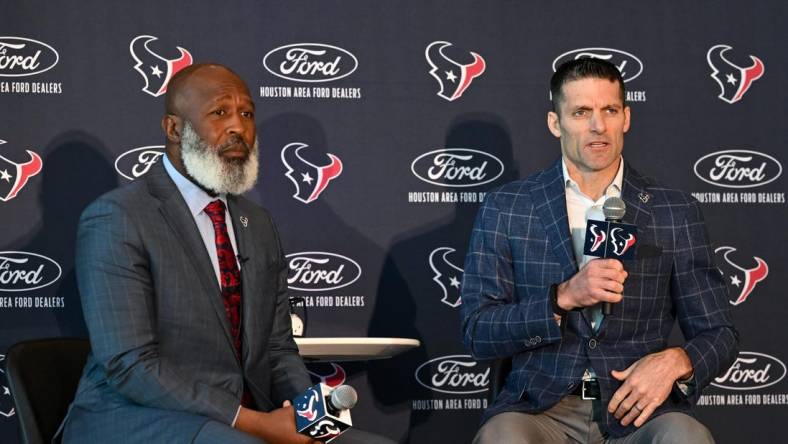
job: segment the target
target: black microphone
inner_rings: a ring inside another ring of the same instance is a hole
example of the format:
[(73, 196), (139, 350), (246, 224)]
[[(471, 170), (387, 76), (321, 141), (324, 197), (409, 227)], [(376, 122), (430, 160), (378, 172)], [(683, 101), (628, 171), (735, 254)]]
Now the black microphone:
[[(626, 212), (626, 203), (619, 197), (608, 197), (603, 204), (603, 212), (606, 222), (616, 223), (620, 222), (623, 218)], [(612, 313), (612, 304), (609, 302), (603, 302), (603, 312), (606, 317)]]
[(330, 442), (352, 426), (350, 411), (356, 404), (358, 399), (357, 392), (350, 385), (341, 385), (333, 389), (324, 383), (319, 383), (307, 390), (293, 400), (295, 412), (296, 430), (300, 433), (320, 442)]
[(241, 253), (238, 253), (236, 257), (238, 261), (241, 265), (247, 262), (250, 258), (248, 257), (243, 256)]

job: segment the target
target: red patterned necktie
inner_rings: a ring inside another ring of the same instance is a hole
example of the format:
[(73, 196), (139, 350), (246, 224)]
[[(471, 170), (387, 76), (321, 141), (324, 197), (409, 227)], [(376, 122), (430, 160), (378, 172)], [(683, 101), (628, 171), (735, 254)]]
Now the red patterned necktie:
[[(216, 247), (220, 274), (222, 298), (226, 314), (229, 321), (236, 355), (240, 363), (242, 354), (241, 329), (241, 302), (242, 296), (241, 277), (235, 254), (229, 236), (225, 219), (225, 204), (220, 200), (215, 200), (206, 206), (204, 211), (210, 218), (214, 226)], [(241, 404), (247, 406), (251, 405), (251, 397), (245, 387)]]

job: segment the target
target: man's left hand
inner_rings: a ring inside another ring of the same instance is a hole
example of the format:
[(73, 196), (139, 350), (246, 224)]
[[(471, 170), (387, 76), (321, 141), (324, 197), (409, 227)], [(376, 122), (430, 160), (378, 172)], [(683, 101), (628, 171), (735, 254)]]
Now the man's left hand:
[(666, 400), (671, 391), (676, 380), (685, 379), (692, 374), (692, 367), (689, 358), (683, 349), (676, 347), (647, 355), (637, 361), (623, 371), (612, 370), (611, 375), (618, 380), (624, 382), (613, 395), (608, 406), (608, 411), (621, 421), (622, 426), (626, 426), (633, 422), (636, 427), (643, 425), (657, 408)]

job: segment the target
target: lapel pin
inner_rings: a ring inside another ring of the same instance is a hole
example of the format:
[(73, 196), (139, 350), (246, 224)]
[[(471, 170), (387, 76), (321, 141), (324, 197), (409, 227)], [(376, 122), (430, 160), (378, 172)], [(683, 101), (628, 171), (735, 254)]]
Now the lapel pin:
[(641, 192), (641, 193), (638, 194), (638, 196), (643, 203), (647, 203), (651, 197), (650, 194)]
[(248, 218), (244, 216), (240, 216), (239, 221), (240, 219), (241, 224), (245, 227), (249, 226), (248, 225)]

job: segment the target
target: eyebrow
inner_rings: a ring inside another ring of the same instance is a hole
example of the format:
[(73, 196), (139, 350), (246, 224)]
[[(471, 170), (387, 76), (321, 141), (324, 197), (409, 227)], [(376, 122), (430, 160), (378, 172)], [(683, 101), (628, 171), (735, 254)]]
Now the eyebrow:
[[(232, 100), (232, 96), (229, 94), (225, 94), (214, 99), (213, 102), (214, 104), (217, 103), (228, 100)], [(256, 105), (254, 101), (253, 101), (250, 96), (249, 98), (243, 100), (245, 101), (249, 104), (250, 104), (253, 109), (256, 109)]]

